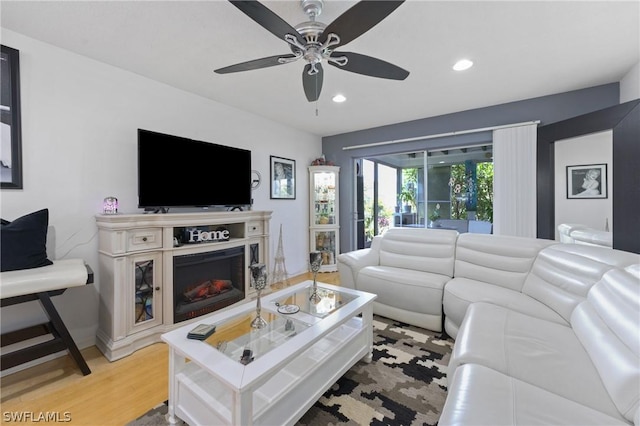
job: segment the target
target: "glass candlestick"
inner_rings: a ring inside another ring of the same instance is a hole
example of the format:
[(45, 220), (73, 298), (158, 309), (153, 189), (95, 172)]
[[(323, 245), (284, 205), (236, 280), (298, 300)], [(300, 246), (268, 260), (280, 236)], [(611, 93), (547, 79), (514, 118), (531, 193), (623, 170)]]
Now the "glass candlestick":
[(256, 317), (251, 323), (252, 328), (260, 329), (266, 327), (267, 325), (266, 321), (261, 317), (261, 294), (262, 290), (266, 287), (267, 279), (266, 265), (261, 263), (257, 263), (250, 266), (252, 280), (257, 293)]
[(322, 253), (318, 251), (310, 252), (309, 259), (310, 257), (310, 267), (313, 274), (313, 285), (311, 294), (309, 300), (317, 304), (321, 299), (318, 293), (317, 288), (317, 282), (316, 280), (317, 274), (320, 269), (322, 262)]

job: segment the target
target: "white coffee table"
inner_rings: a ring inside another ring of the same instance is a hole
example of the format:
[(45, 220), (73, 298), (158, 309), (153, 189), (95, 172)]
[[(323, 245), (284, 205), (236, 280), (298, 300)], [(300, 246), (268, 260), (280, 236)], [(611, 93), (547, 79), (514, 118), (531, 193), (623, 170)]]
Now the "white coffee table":
[[(168, 422), (177, 424), (177, 417), (192, 426), (218, 424), (241, 425), (293, 425), (321, 396), (334, 383), (350, 368), (361, 359), (371, 362), (373, 338), (372, 321), (373, 314), (372, 303), (376, 295), (322, 283), (318, 283), (322, 298), (318, 304), (309, 301), (312, 281), (306, 281), (262, 298), (262, 316), (269, 325), (260, 330), (251, 329), (249, 325), (256, 315), (256, 302), (252, 301), (205, 317), (200, 320), (162, 335), (162, 340), (169, 344), (169, 395)], [(205, 341), (187, 339), (187, 333), (198, 324), (217, 324), (216, 332)], [(278, 314), (278, 305), (298, 305), (301, 311), (293, 314)], [(244, 350), (252, 350), (250, 361), (244, 365), (241, 361)]]

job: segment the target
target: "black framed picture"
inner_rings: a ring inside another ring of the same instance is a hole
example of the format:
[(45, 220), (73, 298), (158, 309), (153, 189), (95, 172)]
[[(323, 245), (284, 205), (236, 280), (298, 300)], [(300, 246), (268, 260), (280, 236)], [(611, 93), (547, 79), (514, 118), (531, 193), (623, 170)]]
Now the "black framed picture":
[(295, 199), (295, 190), (296, 192), (295, 181), (296, 172), (295, 167), (295, 160), (288, 159), (274, 156), (270, 156), (270, 170), (271, 192), (271, 199)]
[(0, 95), (0, 122), (1, 129), (0, 146), (0, 189), (23, 189), (22, 178), (21, 133), (20, 106), (19, 50), (2, 45), (0, 56), (0, 82), (1, 86)]
[(581, 165), (567, 166), (567, 199), (605, 199), (608, 197), (607, 192), (607, 164), (592, 164), (590, 165)]

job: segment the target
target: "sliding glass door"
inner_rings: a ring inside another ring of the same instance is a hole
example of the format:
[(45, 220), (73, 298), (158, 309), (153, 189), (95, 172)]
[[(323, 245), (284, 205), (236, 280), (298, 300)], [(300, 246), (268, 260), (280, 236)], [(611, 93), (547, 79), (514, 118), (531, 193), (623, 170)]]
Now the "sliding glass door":
[(356, 179), (357, 185), (356, 189), (357, 197), (357, 225), (356, 248), (362, 248), (369, 247), (373, 236), (381, 234), (391, 226), (392, 215), (396, 204), (396, 188), (397, 172), (396, 168), (389, 167), (372, 159), (363, 159), (359, 162), (360, 174)]
[(362, 188), (357, 190), (359, 207), (363, 217), (363, 224), (357, 232), (358, 248), (368, 247), (374, 235), (382, 234), (389, 227), (436, 227), (469, 232), (469, 226), (478, 221), (486, 222), (483, 229), (490, 229), (493, 218), (493, 166), (491, 144), (443, 150), (420, 151), (371, 157), (360, 160)]

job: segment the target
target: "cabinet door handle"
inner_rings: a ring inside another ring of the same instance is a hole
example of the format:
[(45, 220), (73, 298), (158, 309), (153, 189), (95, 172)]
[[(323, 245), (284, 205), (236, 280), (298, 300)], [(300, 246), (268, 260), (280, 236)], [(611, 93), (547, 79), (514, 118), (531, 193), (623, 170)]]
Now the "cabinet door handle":
[(147, 237), (143, 237), (142, 240), (142, 241), (146, 242), (147, 241)]
[(154, 290), (159, 291), (160, 289), (160, 287), (158, 286), (154, 288), (156, 289)]

